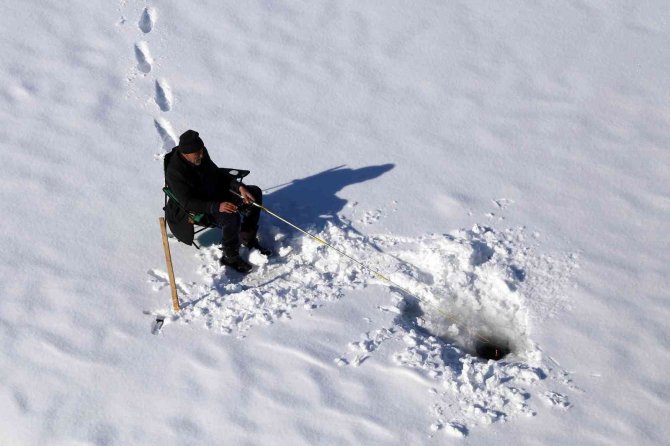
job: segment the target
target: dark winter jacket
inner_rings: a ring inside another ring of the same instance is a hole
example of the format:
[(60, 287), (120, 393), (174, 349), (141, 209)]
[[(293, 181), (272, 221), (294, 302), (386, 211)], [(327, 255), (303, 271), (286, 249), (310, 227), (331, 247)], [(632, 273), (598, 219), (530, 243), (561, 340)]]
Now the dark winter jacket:
[(167, 185), (180, 203), (176, 203), (171, 198), (167, 201), (166, 210), (166, 219), (171, 231), (178, 240), (189, 245), (193, 244), (194, 234), (194, 227), (187, 212), (211, 214), (218, 212), (220, 202), (233, 200), (233, 196), (229, 191), (239, 192), (240, 183), (232, 176), (219, 169), (213, 162), (205, 148), (201, 164), (197, 166), (184, 159), (176, 149), (166, 156), (170, 156), (165, 173)]

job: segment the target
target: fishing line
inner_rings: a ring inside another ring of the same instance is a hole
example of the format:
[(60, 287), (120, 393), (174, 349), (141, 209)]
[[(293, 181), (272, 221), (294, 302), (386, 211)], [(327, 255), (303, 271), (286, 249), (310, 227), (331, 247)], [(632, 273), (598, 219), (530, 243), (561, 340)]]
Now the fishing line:
[[(427, 305), (432, 307), (449, 322), (457, 327), (460, 326), (451, 315), (445, 312), (435, 304), (419, 297), (415, 294), (391, 279), (375, 268), (371, 267), (321, 238), (303, 229), (291, 222), (275, 213), (266, 207), (250, 200), (249, 203), (255, 206), (311, 238), (328, 247), (357, 264), (363, 269), (371, 273), (376, 277), (396, 287), (404, 292), (408, 295)], [(473, 335), (485, 342), (491, 342), (486, 338), (476, 333)], [(233, 191), (230, 192), (246, 201), (241, 195)]]

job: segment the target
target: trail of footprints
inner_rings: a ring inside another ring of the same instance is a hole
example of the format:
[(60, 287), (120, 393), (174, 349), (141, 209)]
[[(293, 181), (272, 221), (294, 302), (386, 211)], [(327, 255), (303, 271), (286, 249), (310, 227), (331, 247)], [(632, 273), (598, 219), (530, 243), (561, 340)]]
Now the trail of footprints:
[[(161, 112), (169, 112), (173, 106), (173, 96), (171, 88), (166, 79), (154, 79), (153, 100), (159, 108)], [(134, 53), (137, 64), (136, 66), (137, 70), (145, 75), (149, 75), (154, 68), (154, 59), (151, 54), (148, 42), (145, 40), (140, 40), (134, 44)], [(176, 145), (176, 140), (175, 133), (169, 121), (163, 117), (156, 117), (154, 120), (154, 125), (162, 143), (163, 150), (167, 151)], [(155, 8), (148, 6), (143, 9), (137, 24), (139, 30), (147, 37), (155, 27), (157, 18), (157, 12)]]

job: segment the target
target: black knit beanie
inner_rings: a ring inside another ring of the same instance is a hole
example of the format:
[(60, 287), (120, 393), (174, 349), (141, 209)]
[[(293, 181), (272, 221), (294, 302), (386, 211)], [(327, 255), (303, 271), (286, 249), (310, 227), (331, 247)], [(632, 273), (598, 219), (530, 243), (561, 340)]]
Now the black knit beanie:
[(176, 148), (182, 153), (187, 154), (196, 152), (205, 147), (204, 143), (200, 137), (198, 132), (189, 129), (180, 136), (179, 140), (179, 144)]

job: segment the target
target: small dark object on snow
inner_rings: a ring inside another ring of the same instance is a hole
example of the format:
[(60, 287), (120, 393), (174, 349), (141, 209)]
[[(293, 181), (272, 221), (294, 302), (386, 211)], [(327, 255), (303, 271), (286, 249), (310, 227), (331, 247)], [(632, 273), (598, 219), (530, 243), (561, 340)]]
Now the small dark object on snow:
[(497, 361), (503, 358), (509, 354), (512, 350), (504, 342), (500, 342), (496, 340), (491, 340), (483, 341), (484, 340), (476, 342), (475, 349), (477, 356), (487, 360), (491, 359)]
[(157, 316), (157, 317), (152, 327), (152, 331), (151, 331), (153, 335), (158, 335), (160, 332), (164, 323), (165, 317), (163, 316)]

